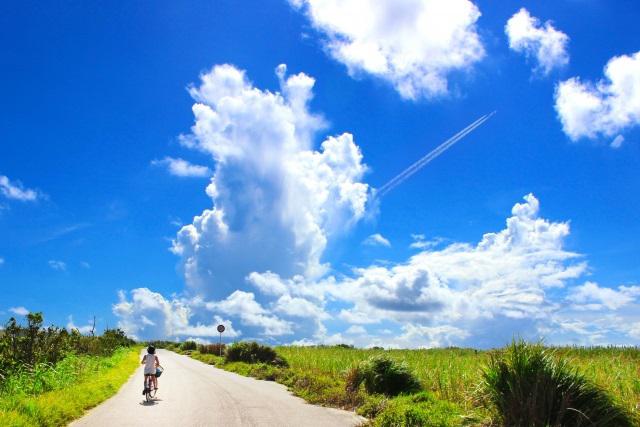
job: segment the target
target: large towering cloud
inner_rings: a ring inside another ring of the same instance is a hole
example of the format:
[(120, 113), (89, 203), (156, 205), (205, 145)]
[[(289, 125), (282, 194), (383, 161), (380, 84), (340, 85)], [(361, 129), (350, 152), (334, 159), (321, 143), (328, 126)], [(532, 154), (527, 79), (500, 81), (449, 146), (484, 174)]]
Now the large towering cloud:
[(365, 170), (361, 154), (349, 133), (327, 138), (315, 150), (313, 141), (324, 121), (307, 110), (314, 80), (303, 73), (287, 77), (284, 65), (277, 68), (281, 91), (275, 92), (255, 88), (240, 69), (224, 64), (203, 75), (200, 84), (191, 88), (196, 119), (190, 135), (182, 137), (183, 145), (212, 155), (214, 173), (206, 190), (212, 203), (178, 232), (171, 249), (180, 257), (187, 287), (184, 293), (167, 297), (143, 287), (121, 294), (113, 309), (123, 329), (140, 338), (213, 338), (217, 322), (226, 324), (234, 336), (277, 343), (344, 343), (409, 347), (456, 345), (489, 347), (503, 344), (517, 334), (530, 338), (547, 337), (553, 343), (625, 343), (640, 335), (640, 288), (633, 286), (608, 287), (590, 282), (579, 285), (588, 268), (585, 258), (565, 248), (570, 224), (542, 218), (538, 199), (531, 193), (513, 207), (504, 229), (482, 235), (477, 243), (453, 242), (416, 235), (410, 258), (397, 263), (385, 262), (337, 272), (322, 263), (326, 245), (364, 216), (369, 188), (362, 181)]
[(323, 45), (333, 58), (346, 65), (351, 74), (366, 73), (389, 81), (404, 98), (413, 99), (441, 96), (448, 93), (448, 79), (451, 72), (468, 70), (472, 65), (484, 57), (485, 52), (476, 28), (476, 23), (481, 14), (477, 6), (469, 0), (378, 0), (374, 1), (358, 0), (289, 0), (293, 6), (304, 11), (313, 25), (324, 36)]
[(326, 270), (321, 259), (329, 238), (338, 235), (364, 215), (368, 186), (360, 181), (366, 169), (360, 151), (349, 133), (329, 137), (322, 142), (318, 151), (314, 149), (313, 139), (323, 125), (323, 120), (307, 110), (315, 79), (301, 73), (287, 77), (284, 64), (277, 68), (281, 92), (272, 92), (254, 87), (241, 70), (229, 65), (221, 65), (202, 75), (200, 85), (191, 88), (190, 93), (197, 102), (193, 107), (195, 118), (192, 134), (183, 138), (184, 145), (210, 154), (215, 164), (215, 171), (207, 190), (213, 204), (180, 230), (173, 244), (173, 251), (181, 256), (187, 285), (195, 292), (210, 296), (225, 297), (243, 285), (246, 276), (255, 271), (262, 272), (269, 270), (286, 277), (301, 273), (308, 277), (318, 277)]

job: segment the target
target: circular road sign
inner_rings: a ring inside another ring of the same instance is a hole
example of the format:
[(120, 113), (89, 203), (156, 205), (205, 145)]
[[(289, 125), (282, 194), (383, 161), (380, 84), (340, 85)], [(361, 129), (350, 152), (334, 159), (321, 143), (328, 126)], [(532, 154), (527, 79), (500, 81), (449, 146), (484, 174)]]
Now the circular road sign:
[(219, 325), (217, 326), (217, 330), (219, 333), (223, 333), (225, 330), (225, 326), (223, 325)]

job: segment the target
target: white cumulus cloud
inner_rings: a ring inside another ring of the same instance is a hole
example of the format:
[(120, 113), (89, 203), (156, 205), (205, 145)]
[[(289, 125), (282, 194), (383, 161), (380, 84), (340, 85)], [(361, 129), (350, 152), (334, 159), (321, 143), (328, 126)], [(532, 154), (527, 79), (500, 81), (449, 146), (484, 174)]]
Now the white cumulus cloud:
[(615, 138), (611, 147), (616, 148), (620, 146), (624, 140), (617, 136), (627, 130), (640, 124), (640, 51), (634, 54), (618, 56), (610, 59), (604, 70), (605, 78), (595, 83), (581, 81), (578, 76), (559, 83), (555, 92), (555, 108), (565, 133), (574, 141), (584, 138), (595, 139), (599, 137)]
[(351, 74), (362, 72), (384, 79), (392, 84), (401, 96), (408, 99), (431, 98), (447, 94), (449, 90), (448, 78), (452, 72), (468, 70), (486, 54), (476, 28), (476, 23), (481, 14), (477, 6), (469, 0), (402, 0), (289, 0), (294, 7), (304, 11), (314, 27), (322, 34), (324, 47), (334, 59), (346, 65)]
[[(371, 319), (390, 321), (402, 326), (405, 334), (423, 333), (422, 345), (448, 344), (469, 338), (480, 339), (480, 331), (493, 331), (496, 342), (519, 329), (534, 330), (532, 323), (547, 316), (556, 304), (548, 295), (553, 289), (565, 287), (570, 280), (580, 277), (586, 271), (586, 263), (582, 262), (579, 255), (564, 249), (564, 241), (569, 233), (569, 224), (562, 222), (552, 222), (540, 217), (538, 200), (532, 194), (525, 196), (525, 202), (516, 204), (506, 222), (506, 228), (498, 232), (485, 234), (477, 244), (453, 243), (442, 249), (426, 248), (406, 261), (391, 267), (377, 266), (355, 269), (354, 276), (337, 283), (330, 291), (333, 297), (354, 304), (340, 314), (341, 318), (352, 323), (370, 323)], [(498, 339), (500, 329), (505, 334)], [(397, 344), (404, 345), (405, 341), (400, 339)]]
[(168, 156), (160, 160), (153, 160), (150, 164), (157, 166), (162, 166), (166, 167), (170, 174), (179, 177), (207, 177), (211, 175), (211, 170), (207, 167), (193, 164), (181, 158), (173, 158)]
[(635, 301), (640, 295), (640, 286), (621, 286), (617, 289), (602, 287), (593, 282), (586, 282), (584, 285), (572, 288), (566, 299), (575, 304), (575, 308), (579, 310), (599, 310), (603, 309), (616, 310)]
[[(152, 291), (147, 288), (137, 288), (132, 290), (128, 296), (123, 290), (118, 293), (119, 301), (111, 307), (113, 312), (119, 320), (117, 325), (129, 335), (140, 340), (157, 339), (170, 339), (192, 337), (206, 338), (219, 336), (216, 328), (218, 324), (223, 324), (226, 329), (223, 336), (233, 338), (241, 335), (241, 331), (237, 331), (230, 320), (224, 319), (220, 316), (202, 312), (204, 303), (198, 300), (188, 300), (175, 297), (168, 299), (159, 293)], [(192, 323), (197, 316), (200, 320)]]
[(36, 190), (26, 188), (18, 181), (13, 182), (6, 176), (0, 174), (0, 194), (9, 199), (23, 201), (36, 201), (42, 195)]
[(275, 336), (292, 334), (293, 332), (291, 323), (272, 315), (256, 301), (253, 293), (237, 290), (223, 300), (206, 304), (209, 310), (218, 310), (227, 315), (238, 316), (244, 325), (253, 326), (263, 328), (263, 334), (269, 336)]
[(559, 68), (569, 63), (569, 56), (567, 52), (567, 46), (570, 38), (564, 33), (556, 29), (549, 20), (543, 24), (536, 18), (532, 16), (524, 7), (509, 19), (505, 27), (505, 31), (509, 40), (509, 47), (516, 52), (522, 53), (536, 61), (536, 65), (535, 70), (545, 75), (549, 74), (554, 68)]
[(214, 174), (206, 190), (212, 201), (212, 206), (193, 218), (192, 223), (182, 227), (173, 243), (173, 252), (181, 256), (186, 282), (194, 292), (222, 297), (239, 288), (250, 273), (271, 271), (284, 277), (292, 277), (298, 273), (312, 278), (322, 275), (327, 267), (320, 262), (328, 240), (339, 235), (364, 216), (369, 186), (360, 181), (366, 170), (360, 150), (349, 133), (328, 137), (321, 144), (319, 150), (314, 150), (314, 137), (323, 125), (324, 120), (308, 111), (307, 104), (311, 98), (314, 79), (302, 73), (287, 77), (284, 64), (276, 69), (280, 84), (280, 93), (255, 88), (242, 71), (230, 65), (221, 65), (202, 75), (200, 85), (191, 87), (190, 92), (196, 102), (193, 107), (195, 119), (191, 135), (182, 138), (185, 145), (211, 155), (216, 164)]

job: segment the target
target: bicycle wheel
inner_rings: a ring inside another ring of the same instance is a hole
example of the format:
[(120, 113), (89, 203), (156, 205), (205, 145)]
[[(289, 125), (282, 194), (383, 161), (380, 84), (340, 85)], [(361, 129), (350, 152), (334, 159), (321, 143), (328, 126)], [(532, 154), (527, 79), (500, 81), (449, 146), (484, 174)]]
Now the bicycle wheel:
[(151, 379), (147, 379), (145, 383), (145, 397), (147, 402), (149, 402), (153, 400), (155, 396), (157, 390), (153, 387), (153, 383)]

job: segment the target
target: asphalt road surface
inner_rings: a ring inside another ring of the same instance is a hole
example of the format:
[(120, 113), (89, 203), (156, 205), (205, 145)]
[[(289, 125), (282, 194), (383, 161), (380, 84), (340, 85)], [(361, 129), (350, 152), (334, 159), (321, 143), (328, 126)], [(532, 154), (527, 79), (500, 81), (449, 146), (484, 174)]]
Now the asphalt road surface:
[(224, 371), (182, 355), (158, 349), (158, 356), (165, 371), (159, 379), (159, 389), (154, 402), (148, 403), (142, 394), (143, 384), (143, 371), (141, 366), (116, 395), (90, 411), (82, 418), (74, 422), (71, 426), (221, 426), (227, 427), (240, 426), (289, 426), (293, 427), (312, 426), (324, 427), (357, 426), (364, 420), (351, 412), (311, 405), (290, 394), (284, 386), (273, 382), (261, 381)]

